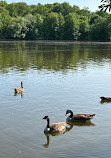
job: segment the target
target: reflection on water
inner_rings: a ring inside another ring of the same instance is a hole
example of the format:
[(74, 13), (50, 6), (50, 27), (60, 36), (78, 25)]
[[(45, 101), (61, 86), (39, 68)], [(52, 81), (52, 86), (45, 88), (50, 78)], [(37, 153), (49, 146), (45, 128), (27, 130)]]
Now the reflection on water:
[(44, 133), (47, 139), (47, 143), (43, 145), (44, 147), (48, 148), (50, 143), (50, 136), (57, 136), (65, 133), (66, 131), (64, 129), (63, 131), (55, 133), (49, 133), (51, 134), (47, 133)]
[(14, 92), (14, 96), (21, 96), (22, 99), (24, 97), (23, 93), (20, 93)]
[[(74, 122), (68, 123), (66, 129), (60, 132), (54, 133), (44, 133), (46, 137), (46, 144), (43, 144), (44, 147), (47, 148), (49, 147), (50, 141), (50, 137), (53, 136), (58, 136), (62, 134), (66, 134), (65, 133), (70, 131), (74, 126), (79, 126), (77, 127), (84, 126), (95, 126), (95, 124), (90, 121), (80, 122), (79, 120), (78, 122)], [(68, 128), (68, 126), (69, 126), (69, 127)], [(52, 140), (53, 142), (53, 139)]]
[(100, 101), (101, 104), (111, 103), (111, 101)]
[[(58, 71), (59, 70), (66, 71), (67, 73), (67, 69), (72, 69), (76, 70), (81, 67), (82, 69), (86, 69), (87, 65), (89, 65), (91, 61), (94, 64), (103, 65), (103, 62), (106, 62), (111, 60), (111, 52), (110, 54), (111, 45), (106, 43), (106, 44), (101, 45), (103, 44), (90, 43), (89, 44), (90, 47), (88, 47), (88, 44), (84, 43), (79, 43), (59, 42), (61, 43), (54, 42), (50, 42), (50, 44), (47, 42), (29, 42), (21, 41), (23, 42), (18, 42), (14, 41), (16, 42), (4, 42), (0, 43), (0, 69), (2, 73), (8, 73), (9, 71), (13, 71), (15, 70), (23, 72), (24, 71), (30, 69), (28, 68), (35, 69), (39, 69), (37, 70), (45, 69)], [(106, 56), (106, 51), (103, 50), (107, 50), (107, 59)], [(100, 47), (101, 49), (101, 54), (99, 51)]]
[(46, 135), (47, 143), (42, 145), (46, 148), (50, 147), (49, 146), (50, 140), (49, 136), (50, 137), (47, 133)]
[(95, 124), (90, 121), (83, 121), (85, 122), (81, 121), (83, 122), (79, 121), (74, 121), (76, 122), (67, 123), (73, 126), (95, 126)]
[[(111, 107), (109, 102), (107, 106), (101, 106), (99, 96), (110, 96), (111, 92), (111, 43), (71, 42), (36, 41), (0, 41), (0, 121), (0, 158), (15, 158), (19, 157), (26, 158), (67, 158), (77, 157), (78, 158), (102, 158), (111, 156), (111, 152), (110, 148), (111, 144), (111, 122), (110, 124), (111, 116)], [(44, 135), (43, 130), (46, 123), (40, 120), (46, 115), (50, 115), (54, 122), (62, 122), (66, 121), (65, 113), (67, 109), (71, 109), (76, 113), (95, 113), (96, 115), (92, 122), (76, 122), (68, 126), (65, 132), (55, 136), (53, 135)], [(24, 95), (20, 94), (14, 94), (14, 88), (18, 86), (22, 80), (25, 83), (24, 88), (25, 88)]]
[(47, 143), (42, 145), (46, 148), (50, 147), (49, 146), (50, 142), (50, 136), (57, 136), (63, 134), (64, 134), (69, 131), (73, 128), (73, 124), (69, 124), (69, 128), (67, 125), (66, 129), (60, 132), (52, 133), (44, 133), (46, 137), (47, 141)]

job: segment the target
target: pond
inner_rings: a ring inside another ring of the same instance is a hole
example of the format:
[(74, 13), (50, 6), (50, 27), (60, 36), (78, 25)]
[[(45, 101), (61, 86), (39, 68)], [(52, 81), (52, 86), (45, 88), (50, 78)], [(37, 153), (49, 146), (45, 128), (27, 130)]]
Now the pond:
[[(0, 158), (53, 158), (70, 158), (74, 157), (83, 158), (102, 158), (111, 156), (111, 152), (110, 148), (111, 144), (111, 102), (107, 103), (101, 103), (99, 96), (111, 96), (111, 43), (97, 42), (86, 42), (42, 41), (0, 41), (0, 125)], [(90, 123), (85, 123), (83, 124), (79, 123), (69, 126), (67, 131), (58, 135), (44, 135), (44, 129), (46, 126), (46, 120), (41, 119), (47, 114), (50, 118), (51, 123), (65, 121), (67, 116), (65, 114), (67, 109), (71, 109), (75, 114), (80, 113), (85, 113), (96, 114)], [(24, 91), (23, 95), (14, 96), (14, 87), (20, 87), (20, 81), (23, 81)]]

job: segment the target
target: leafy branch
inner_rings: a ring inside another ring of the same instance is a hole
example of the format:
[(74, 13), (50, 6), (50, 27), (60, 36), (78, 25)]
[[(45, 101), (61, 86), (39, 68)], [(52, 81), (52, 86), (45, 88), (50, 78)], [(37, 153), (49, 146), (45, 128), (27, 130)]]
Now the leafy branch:
[(101, 11), (105, 11), (106, 13), (107, 9), (110, 13), (111, 9), (111, 0), (101, 0), (101, 4), (102, 2), (103, 4), (99, 6), (99, 7)]

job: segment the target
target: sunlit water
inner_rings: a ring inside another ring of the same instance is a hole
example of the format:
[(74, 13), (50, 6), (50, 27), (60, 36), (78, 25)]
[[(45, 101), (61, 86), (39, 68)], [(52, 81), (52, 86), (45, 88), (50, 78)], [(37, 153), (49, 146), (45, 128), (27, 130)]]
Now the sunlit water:
[[(14, 41), (1, 41), (0, 44), (0, 158), (54, 158), (96, 158), (107, 158), (111, 156), (111, 103), (105, 103), (101, 104), (99, 96), (111, 96), (111, 43), (87, 43), (83, 42), (79, 43), (70, 42), (36, 41), (31, 42), (20, 41), (22, 42)], [(46, 126), (46, 121), (42, 119), (45, 115), (50, 116), (50, 122), (59, 122), (67, 120), (65, 114), (67, 109), (71, 109), (75, 113), (87, 113), (96, 114), (91, 123), (79, 124), (75, 124), (71, 127), (69, 126), (67, 131), (62, 134), (54, 136), (54, 135), (47, 136), (43, 133)], [(14, 87), (20, 87), (20, 81), (24, 81), (24, 91), (23, 95), (14, 96)]]

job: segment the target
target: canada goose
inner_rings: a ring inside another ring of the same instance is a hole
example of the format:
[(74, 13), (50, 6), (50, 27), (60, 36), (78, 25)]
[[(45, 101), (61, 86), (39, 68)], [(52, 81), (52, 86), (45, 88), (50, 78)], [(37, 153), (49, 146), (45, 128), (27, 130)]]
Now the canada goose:
[(23, 93), (24, 92), (23, 83), (22, 81), (21, 84), (21, 88), (15, 88), (14, 91), (15, 89), (15, 94), (18, 93)]
[(49, 133), (62, 132), (60, 131), (65, 130), (66, 126), (66, 122), (62, 122), (50, 124), (49, 116), (44, 116), (46, 117), (42, 118), (47, 120), (47, 125), (45, 129), (44, 130), (45, 133)]
[(111, 101), (111, 97), (102, 96), (101, 98), (100, 96), (101, 101), (106, 102), (104, 101), (108, 102), (106, 101)]
[(79, 114), (73, 115), (73, 112), (71, 110), (67, 110), (66, 112), (66, 116), (69, 112), (70, 114), (67, 118), (67, 122), (81, 121), (85, 121), (89, 120), (93, 118), (94, 115), (95, 117), (95, 114)]

